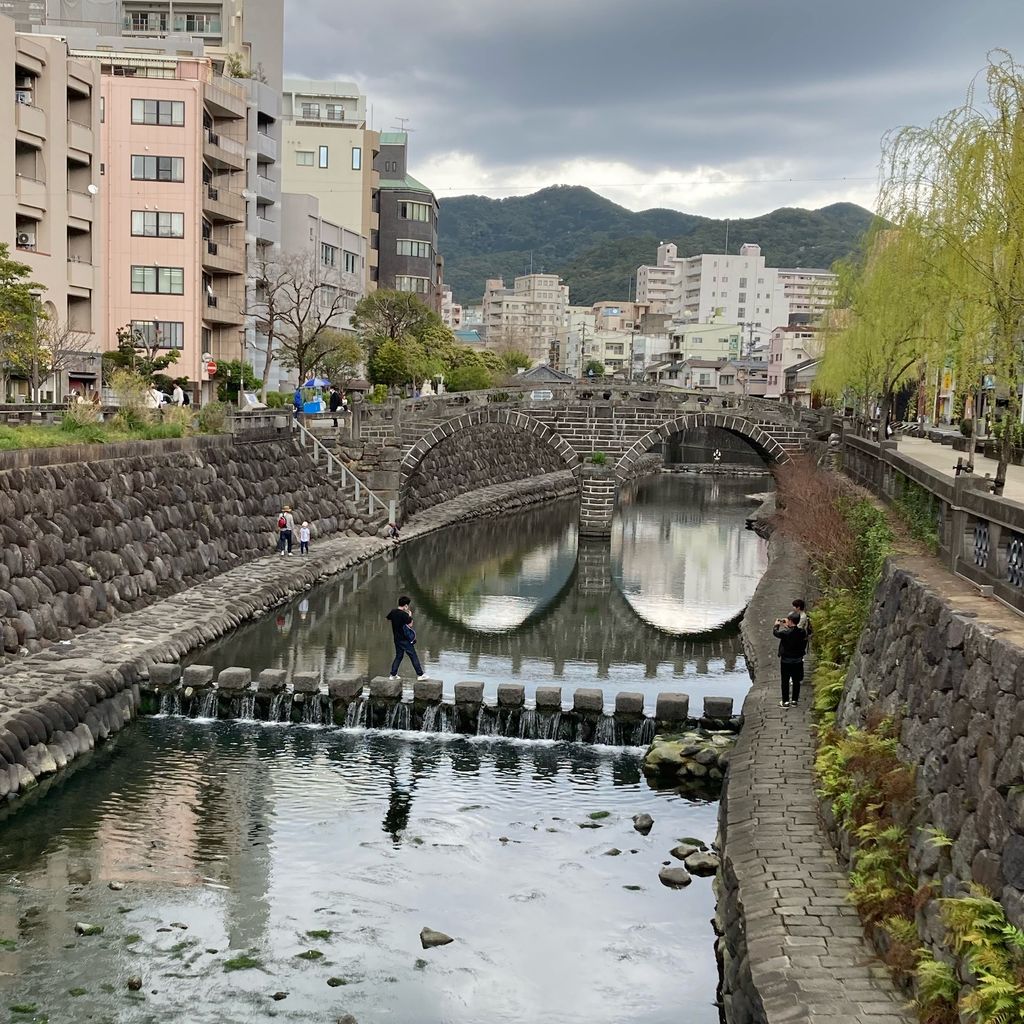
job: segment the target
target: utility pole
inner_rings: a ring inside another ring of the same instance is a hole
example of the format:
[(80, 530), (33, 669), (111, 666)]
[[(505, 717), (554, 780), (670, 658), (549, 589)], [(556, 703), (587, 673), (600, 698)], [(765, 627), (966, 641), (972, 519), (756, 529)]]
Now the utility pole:
[[(754, 331), (762, 326), (760, 322), (753, 322), (739, 323), (741, 330), (741, 361), (745, 359), (748, 365), (741, 368), (743, 372), (743, 391), (744, 397), (747, 397), (750, 372), (749, 362), (752, 358), (754, 339)], [(744, 347), (742, 341), (742, 333), (744, 329), (748, 332), (748, 343), (746, 347), (746, 353), (745, 358), (743, 353)]]

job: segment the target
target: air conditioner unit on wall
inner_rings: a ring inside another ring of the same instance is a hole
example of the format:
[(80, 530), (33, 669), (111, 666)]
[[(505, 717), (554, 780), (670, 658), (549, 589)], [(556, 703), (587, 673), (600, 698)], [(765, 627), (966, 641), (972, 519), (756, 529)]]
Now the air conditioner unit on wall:
[(18, 246), (28, 247), (29, 246), (34, 246), (35, 242), (35, 236), (25, 232), (21, 232), (17, 234), (16, 242)]
[(18, 89), (20, 90), (16, 90), (16, 103), (26, 105), (31, 105), (32, 99), (32, 95), (30, 91)]

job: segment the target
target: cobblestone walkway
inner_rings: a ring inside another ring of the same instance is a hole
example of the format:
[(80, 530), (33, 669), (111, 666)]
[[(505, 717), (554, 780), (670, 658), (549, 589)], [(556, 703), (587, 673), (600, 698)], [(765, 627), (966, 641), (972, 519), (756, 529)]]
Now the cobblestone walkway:
[[(744, 918), (751, 979), (769, 1024), (789, 1022), (874, 1024), (917, 1021), (864, 938), (857, 912), (848, 901), (848, 879), (820, 826), (813, 774), (814, 742), (809, 686), (803, 691), (800, 708), (779, 709), (777, 643), (771, 635), (773, 621), (788, 612), (792, 599), (805, 593), (810, 575), (805, 557), (786, 540), (772, 540), (772, 564), (743, 620), (744, 643), (754, 684), (744, 706), (744, 729), (730, 763), (727, 801), (723, 811), (726, 855), (738, 886), (738, 900)], [(734, 1024), (753, 1018), (734, 1017)]]

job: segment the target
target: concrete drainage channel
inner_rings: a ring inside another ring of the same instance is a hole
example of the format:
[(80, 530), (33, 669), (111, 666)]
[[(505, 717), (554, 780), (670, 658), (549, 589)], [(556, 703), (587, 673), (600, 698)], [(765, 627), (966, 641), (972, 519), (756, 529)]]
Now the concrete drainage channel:
[(653, 717), (645, 714), (642, 692), (618, 692), (611, 714), (605, 710), (605, 693), (597, 688), (577, 688), (565, 702), (560, 686), (538, 686), (529, 705), (523, 684), (499, 684), (495, 703), (485, 702), (483, 682), (458, 682), (446, 699), (444, 682), (435, 679), (417, 680), (407, 690), (402, 681), (350, 672), (322, 682), (320, 675), (265, 668), (254, 678), (250, 668), (230, 667), (218, 672), (206, 665), (153, 664), (141, 690), (143, 714), (164, 714), (201, 719), (224, 719), (382, 729), (627, 746), (653, 746), (644, 770), (654, 778), (676, 786), (690, 781), (720, 785), (742, 718), (734, 714), (732, 698), (705, 697), (701, 716), (691, 717), (689, 695), (682, 693), (659, 693)]

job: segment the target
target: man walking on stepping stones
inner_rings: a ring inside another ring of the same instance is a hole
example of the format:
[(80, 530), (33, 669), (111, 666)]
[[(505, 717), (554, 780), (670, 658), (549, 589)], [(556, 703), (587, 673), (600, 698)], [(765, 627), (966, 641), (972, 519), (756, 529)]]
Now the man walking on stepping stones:
[[(783, 708), (796, 707), (799, 703), (800, 689), (804, 674), (803, 661), (807, 646), (807, 633), (800, 626), (800, 613), (795, 609), (784, 619), (776, 619), (772, 634), (779, 640), (778, 654), (780, 658), (781, 680), (781, 700), (778, 705)], [(790, 687), (792, 683), (792, 698)]]
[(419, 679), (425, 679), (426, 676), (415, 649), (416, 636), (410, 608), (411, 600), (408, 596), (403, 595), (398, 598), (398, 606), (390, 611), (386, 617), (392, 626), (395, 649), (395, 657), (390, 670), (390, 679), (399, 679), (398, 672), (404, 656), (408, 656)]

